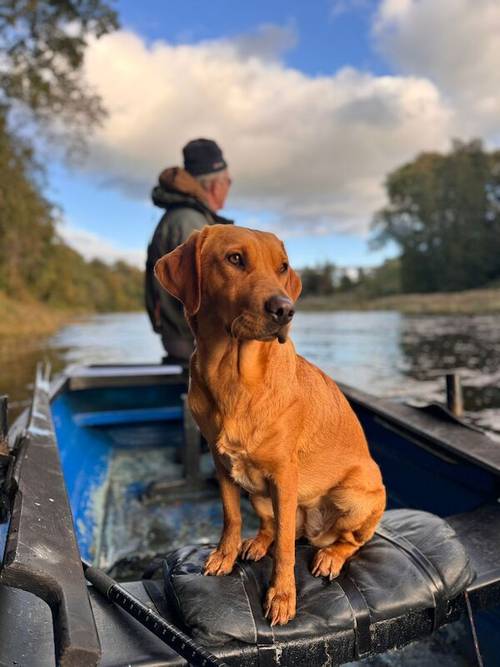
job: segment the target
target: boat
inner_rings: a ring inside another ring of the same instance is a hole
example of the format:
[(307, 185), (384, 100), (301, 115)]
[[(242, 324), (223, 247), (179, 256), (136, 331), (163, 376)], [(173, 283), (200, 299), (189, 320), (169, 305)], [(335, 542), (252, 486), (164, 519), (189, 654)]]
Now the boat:
[[(5, 398), (0, 404), (0, 664), (30, 667), (120, 665), (159, 667), (187, 664), (174, 649), (85, 580), (84, 568), (90, 566), (108, 574), (149, 613), (190, 636), (165, 592), (163, 576), (165, 555), (188, 544), (201, 551), (218, 539), (222, 517), (217, 485), (208, 451), (186, 406), (187, 371), (179, 365), (75, 365), (51, 382), (46, 368), (38, 371), (31, 405), (7, 430)], [(345, 628), (325, 627), (322, 632), (301, 634), (300, 618), (292, 636), (270, 634), (265, 628), (256, 646), (236, 640), (207, 648), (229, 665), (316, 665), (341, 664), (412, 644), (417, 652), (430, 637), (446, 636), (446, 628), (461, 618), (471, 622), (470, 661), (482, 658), (484, 665), (497, 665), (500, 648), (500, 445), (441, 406), (433, 405), (421, 409), (375, 397), (354, 388), (341, 386), (364, 427), (373, 455), (381, 467), (388, 493), (388, 514), (410, 508), (410, 521), (429, 520), (428, 539), (443, 525), (447, 531), (440, 557), (453, 561), (458, 543), (469, 572), (459, 591), (430, 607), (412, 601), (412, 582), (406, 578), (398, 613), (388, 618), (378, 617), (365, 605), (357, 616), (358, 589), (351, 600), (352, 624)], [(428, 575), (428, 558), (396, 539), (400, 547)], [(405, 574), (395, 572), (395, 580), (381, 584), (381, 599), (395, 594)], [(248, 535), (257, 525), (247, 500), (241, 500)], [(232, 617), (236, 615), (227, 596), (223, 602)], [(328, 602), (330, 593), (325, 584), (320, 592)], [(215, 588), (224, 578), (210, 577)], [(211, 605), (211, 593), (202, 604)], [(375, 546), (380, 549), (384, 531)]]

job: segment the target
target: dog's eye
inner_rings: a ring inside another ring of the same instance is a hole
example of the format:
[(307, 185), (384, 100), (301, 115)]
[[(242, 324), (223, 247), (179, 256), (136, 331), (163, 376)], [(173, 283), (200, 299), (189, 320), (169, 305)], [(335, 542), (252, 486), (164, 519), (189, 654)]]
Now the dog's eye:
[(229, 255), (228, 254), (227, 258), (229, 262), (236, 266), (240, 266), (240, 267), (244, 266), (243, 258), (241, 254), (239, 253), (233, 253)]
[(287, 262), (283, 262), (281, 266), (280, 267), (279, 271), (280, 273), (284, 273), (288, 270), (289, 266)]

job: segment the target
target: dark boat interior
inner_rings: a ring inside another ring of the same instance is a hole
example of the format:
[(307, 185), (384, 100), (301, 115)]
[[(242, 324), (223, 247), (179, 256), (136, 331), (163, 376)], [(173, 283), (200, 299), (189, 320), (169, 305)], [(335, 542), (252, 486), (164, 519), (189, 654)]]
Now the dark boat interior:
[[(182, 658), (84, 582), (79, 555), (110, 573), (138, 598), (176, 624), (179, 617), (165, 595), (159, 560), (168, 552), (188, 544), (202, 548), (217, 541), (221, 524), (221, 509), (210, 457), (184, 404), (188, 378), (182, 368), (173, 366), (96, 366), (70, 369), (59, 381), (50, 385), (42, 372), (38, 378), (31, 412), (22, 415), (9, 431), (10, 465), (4, 465), (4, 504), (8, 509), (0, 526), (0, 555), (4, 554), (0, 575), (0, 644), (4, 663), (34, 666), (99, 664), (105, 667), (122, 665), (151, 666), (186, 664)], [(500, 446), (455, 418), (438, 405), (422, 410), (377, 398), (348, 387), (342, 387), (363, 425), (374, 456), (381, 467), (388, 492), (388, 509), (415, 509), (447, 519), (469, 557), (474, 576), (463, 591), (447, 601), (440, 624), (445, 626), (466, 616), (468, 604), (473, 612), (485, 665), (495, 664), (500, 624)], [(301, 638), (300, 627), (294, 636), (278, 642), (280, 664), (341, 664), (403, 646), (432, 635), (437, 628), (433, 609), (414, 609), (409, 599), (406, 611), (393, 618), (369, 621), (369, 651), (360, 654), (354, 627)], [(210, 649), (233, 665), (265, 664), (258, 646), (236, 641)], [(242, 502), (246, 535), (254, 532), (257, 523), (245, 498)]]

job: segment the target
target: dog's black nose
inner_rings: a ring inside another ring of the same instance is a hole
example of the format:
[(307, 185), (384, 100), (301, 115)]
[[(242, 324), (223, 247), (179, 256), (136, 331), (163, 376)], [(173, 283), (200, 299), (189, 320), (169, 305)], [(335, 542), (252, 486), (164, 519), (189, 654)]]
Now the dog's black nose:
[(276, 295), (269, 298), (265, 303), (265, 310), (269, 313), (273, 320), (282, 325), (285, 325), (290, 322), (294, 314), (294, 304), (289, 298), (281, 295)]

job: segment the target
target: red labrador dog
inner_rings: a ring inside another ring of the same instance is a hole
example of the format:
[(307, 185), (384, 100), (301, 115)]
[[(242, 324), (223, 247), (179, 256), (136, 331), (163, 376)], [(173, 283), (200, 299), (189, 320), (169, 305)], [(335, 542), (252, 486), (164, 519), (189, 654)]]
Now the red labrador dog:
[[(189, 406), (212, 452), (220, 484), (224, 515), (221, 540), (206, 562), (205, 575), (224, 575), (231, 572), (237, 557), (258, 561), (273, 548), (273, 572), (265, 603), (265, 613), (272, 624), (286, 624), (297, 612), (294, 570), (296, 538), (305, 537), (317, 548), (312, 567), (312, 575), (336, 578), (347, 559), (371, 538), (385, 508), (386, 496), (379, 468), (370, 455), (361, 425), (339, 387), (321, 370), (297, 354), (288, 332), (302, 283), (290, 266), (283, 243), (274, 234), (226, 225), (212, 225), (193, 233), (186, 242), (159, 260), (154, 271), (161, 285), (182, 302), (197, 343), (190, 367)], [(260, 529), (254, 538), (241, 542), (240, 487), (247, 491), (260, 520)]]

